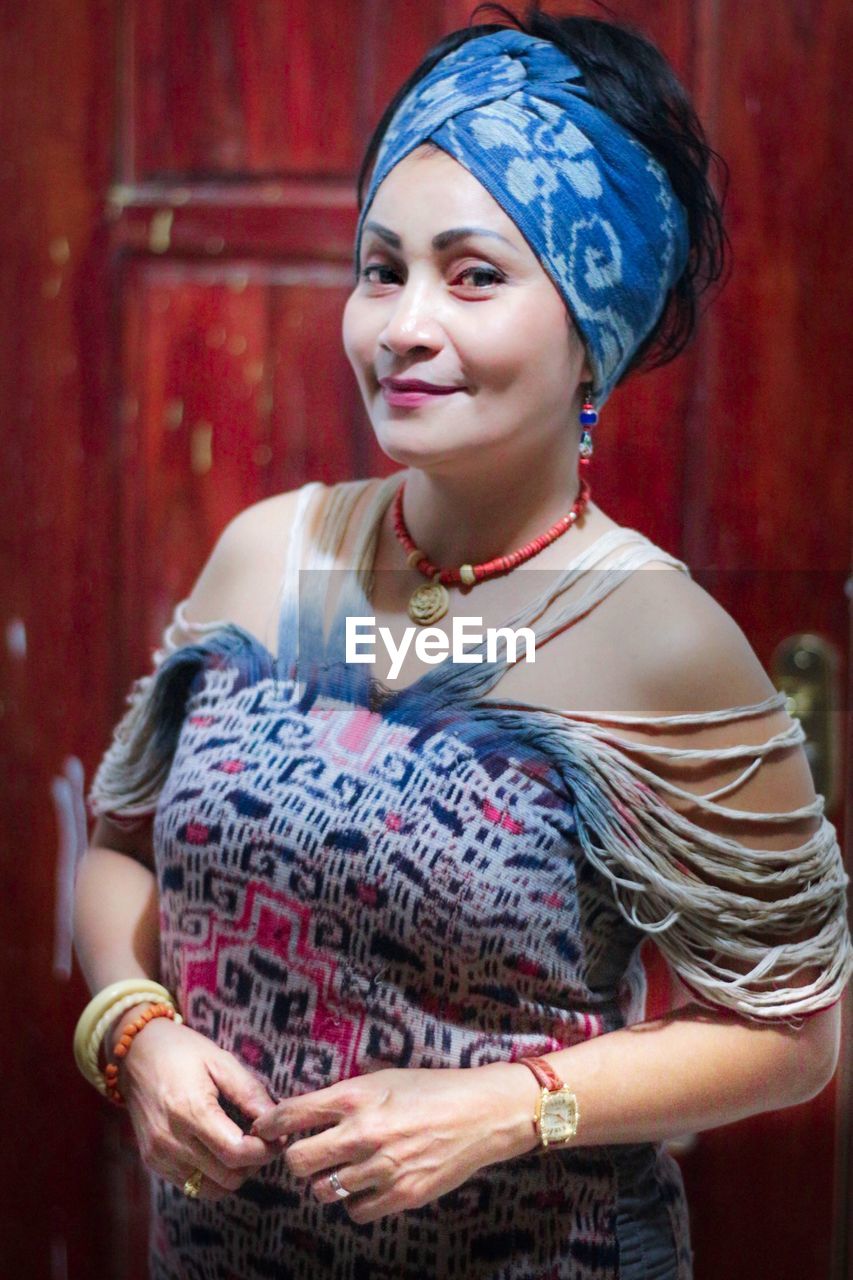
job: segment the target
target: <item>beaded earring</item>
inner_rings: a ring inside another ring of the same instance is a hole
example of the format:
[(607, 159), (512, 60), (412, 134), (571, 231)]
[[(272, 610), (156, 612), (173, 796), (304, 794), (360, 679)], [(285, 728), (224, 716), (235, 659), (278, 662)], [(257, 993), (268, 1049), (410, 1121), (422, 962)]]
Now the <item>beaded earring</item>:
[(591, 428), (595, 427), (598, 421), (598, 414), (592, 399), (592, 385), (588, 384), (585, 396), (579, 416), (580, 423), (583, 428), (579, 446), (580, 464), (588, 465), (593, 453), (593, 442), (591, 434)]

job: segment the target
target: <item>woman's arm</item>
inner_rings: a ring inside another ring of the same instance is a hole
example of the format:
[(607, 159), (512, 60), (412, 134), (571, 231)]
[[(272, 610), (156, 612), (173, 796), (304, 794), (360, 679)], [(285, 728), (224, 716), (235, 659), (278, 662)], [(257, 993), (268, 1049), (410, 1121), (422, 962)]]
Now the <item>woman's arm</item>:
[[(540, 1086), (524, 1064), (500, 1062), (471, 1069), (389, 1069), (346, 1080), (316, 1092), (288, 1098), (256, 1121), (252, 1131), (269, 1140), (288, 1141), (287, 1162), (294, 1176), (311, 1179), (313, 1194), (324, 1204), (336, 1199), (327, 1174), (335, 1168), (342, 1185), (354, 1195), (343, 1203), (352, 1219), (361, 1223), (422, 1206), (455, 1189), (486, 1166), (539, 1151), (545, 1159), (557, 1157), (542, 1149), (532, 1121)], [(825, 1019), (819, 1042), (831, 1051), (816, 1053), (811, 1035), (775, 1027), (752, 1027), (734, 1014), (682, 1008), (663, 1018), (611, 1032), (544, 1056), (579, 1098), (580, 1126), (572, 1147), (651, 1142), (724, 1125), (760, 1112), (784, 1108), (813, 1098), (833, 1075), (838, 1039), (826, 1030), (837, 1025), (835, 1009), (808, 1019), (806, 1027)], [(322, 1133), (304, 1138), (304, 1131), (323, 1126)]]
[(96, 822), (88, 849), (80, 863), (75, 886), (74, 933), (76, 954), (90, 990), (94, 992), (115, 981), (138, 976), (159, 980), (159, 936), (157, 886), (151, 863), (151, 819), (142, 819), (135, 831), (126, 831), (102, 816)]
[[(103, 815), (96, 820), (89, 847), (79, 866), (75, 890), (74, 938), (76, 954), (92, 992), (116, 980), (144, 975), (156, 980), (159, 968), (159, 921), (152, 838), (153, 814), (139, 819), (130, 827), (119, 825)], [(284, 553), (290, 534), (299, 493), (298, 489), (264, 499), (239, 512), (221, 532), (187, 599), (187, 613), (193, 623), (224, 619), (240, 623), (267, 641), (269, 619), (274, 613)], [(189, 644), (194, 636), (177, 635), (172, 644)]]
[[(713, 1010), (693, 1001), (660, 1018), (595, 1038), (545, 1057), (577, 1094), (582, 1113), (578, 1139), (583, 1144), (657, 1141), (734, 1122), (752, 1114), (784, 1108), (810, 1100), (829, 1083), (837, 1066), (841, 1037), (841, 1002), (807, 1016), (798, 1030), (781, 1023), (760, 1025), (725, 1009)], [(775, 690), (740, 628), (703, 589), (679, 574), (634, 575), (633, 607), (635, 654), (640, 656), (637, 677), (645, 704), (660, 715), (756, 703)], [(766, 758), (756, 772), (722, 801), (727, 807), (753, 813), (784, 813), (810, 804), (816, 796), (804, 748), (796, 746)], [(670, 797), (670, 803), (699, 826), (758, 850), (784, 850), (801, 844), (817, 827), (815, 818), (779, 825), (742, 823), (708, 813), (680, 798)], [(713, 724), (680, 736), (619, 727), (617, 733), (634, 741), (695, 748), (720, 747), (736, 741), (763, 741), (790, 722), (784, 710), (752, 720)], [(688, 791), (707, 795), (740, 775), (745, 765), (742, 759), (727, 766), (659, 764), (656, 771)], [(538, 1086), (528, 1069), (516, 1063), (496, 1066), (526, 1092), (526, 1105), (516, 1109), (506, 1134), (511, 1152), (530, 1148), (530, 1098), (536, 1099)], [(803, 986), (815, 980), (815, 970), (805, 968), (791, 979), (790, 986)], [(769, 901), (775, 895), (751, 884), (746, 892)], [(649, 637), (643, 642), (643, 618)]]
[[(725, 1011), (717, 1013), (693, 1005), (678, 1009), (662, 1018), (625, 1028), (544, 1056), (579, 1098), (581, 1117), (576, 1146), (656, 1141), (722, 1126), (761, 1112), (785, 1109), (815, 1097), (833, 1077), (840, 1044), (840, 1006), (813, 1014), (800, 1032), (781, 1027), (756, 1027)], [(521, 1064), (493, 1064), (484, 1070), (502, 1074), (505, 1093), (495, 1098), (495, 1113), (506, 1120), (493, 1133), (495, 1160), (508, 1159), (531, 1150), (538, 1142), (532, 1128), (532, 1115), (539, 1088), (530, 1070)]]
[[(258, 1139), (247, 1136), (223, 1108), (223, 1095), (251, 1120), (273, 1104), (264, 1086), (235, 1056), (188, 1027), (160, 1018), (148, 1023), (120, 1064), (119, 1087), (129, 1110), (142, 1158), (150, 1169), (180, 1186), (195, 1168), (203, 1170), (202, 1196), (217, 1199), (240, 1186), (250, 1170), (274, 1159), (277, 1151)], [(151, 815), (129, 828), (109, 821), (109, 812), (123, 813), (134, 752), (115, 749), (108, 781), (96, 791), (99, 816), (75, 881), (74, 948), (92, 992), (118, 980), (138, 977), (159, 978), (159, 898), (154, 866)], [(262, 634), (274, 605), (282, 555), (297, 494), (284, 494), (247, 509), (232, 520), (218, 540), (188, 600), (190, 622), (232, 619)], [(120, 1014), (109, 1029), (103, 1046), (109, 1056), (124, 1028), (138, 1014), (140, 1006)], [(137, 715), (132, 727), (137, 735), (149, 733), (147, 720)], [(154, 781), (144, 796), (145, 802), (157, 800)], [(191, 640), (173, 637), (172, 646)], [(126, 736), (117, 745), (126, 749)]]
[[(76, 954), (90, 991), (94, 993), (114, 982), (136, 977), (147, 977), (159, 981), (159, 933), (157, 887), (152, 865), (151, 842), (151, 818), (141, 820), (131, 832), (102, 817), (97, 820), (88, 849), (79, 865), (75, 886), (74, 917), (74, 942)], [(138, 1008), (130, 1008), (114, 1021), (105, 1038), (105, 1049), (111, 1051), (120, 1030), (137, 1016)]]

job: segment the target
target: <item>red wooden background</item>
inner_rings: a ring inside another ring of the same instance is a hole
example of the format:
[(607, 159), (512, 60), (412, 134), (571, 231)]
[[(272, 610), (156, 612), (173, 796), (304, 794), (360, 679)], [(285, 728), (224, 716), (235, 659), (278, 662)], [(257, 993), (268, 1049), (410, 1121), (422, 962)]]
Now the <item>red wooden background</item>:
[[(31, 0), (0, 5), (0, 121), (3, 483), (0, 777), (3, 781), (0, 941), (3, 988), (0, 1274), (37, 1280), (141, 1280), (145, 1214), (141, 1180), (125, 1123), (76, 1075), (69, 1044), (86, 992), (68, 949), (69, 882), (86, 835), (80, 795), (175, 600), (187, 589), (225, 521), (249, 502), (316, 477), (328, 481), (385, 472), (340, 343), (340, 314), (351, 280), (355, 172), (366, 139), (392, 91), (438, 37), (466, 23), (474, 0), (393, 4), (376, 0), (234, 0), (211, 6), (187, 0)], [(778, 0), (768, 7), (727, 0), (612, 0), (612, 10), (655, 36), (693, 91), (714, 142), (733, 169), (729, 219), (737, 270), (688, 357), (614, 395), (598, 429), (595, 498), (609, 513), (681, 555), (739, 620), (764, 661), (792, 631), (815, 631), (836, 647), (845, 686), (849, 645), (849, 456), (841, 423), (852, 388), (845, 364), (850, 238), (842, 213), (850, 179), (845, 47), (850, 48), (850, 10), (839, 0)], [(811, 1103), (702, 1134), (683, 1157), (699, 1280), (841, 1280), (847, 1255), (844, 1086), (837, 1080)], [(667, 997), (663, 972), (649, 951), (656, 1006)]]

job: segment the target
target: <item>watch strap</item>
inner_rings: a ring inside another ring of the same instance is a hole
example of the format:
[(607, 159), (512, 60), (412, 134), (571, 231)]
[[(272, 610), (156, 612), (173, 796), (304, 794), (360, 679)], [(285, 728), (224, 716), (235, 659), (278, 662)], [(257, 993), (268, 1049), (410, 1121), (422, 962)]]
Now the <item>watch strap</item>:
[(551, 1065), (544, 1058), (524, 1057), (516, 1060), (528, 1067), (542, 1087), (549, 1091), (561, 1090), (565, 1087), (565, 1083), (557, 1074)]

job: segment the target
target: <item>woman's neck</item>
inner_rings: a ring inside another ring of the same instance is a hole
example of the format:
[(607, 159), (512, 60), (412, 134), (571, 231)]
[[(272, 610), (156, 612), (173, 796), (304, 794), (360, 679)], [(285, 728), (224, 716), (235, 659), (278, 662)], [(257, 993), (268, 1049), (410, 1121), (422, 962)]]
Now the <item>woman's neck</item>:
[[(480, 563), (516, 550), (544, 532), (571, 509), (579, 490), (576, 458), (573, 464), (538, 473), (505, 477), (502, 483), (490, 466), (489, 474), (474, 477), (440, 476), (411, 467), (405, 474), (404, 516), (411, 538), (436, 566), (443, 567)], [(386, 565), (405, 563), (405, 554), (394, 533), (391, 508), (383, 524), (397, 546), (399, 555), (383, 555)], [(589, 516), (578, 520), (576, 534), (583, 532)]]

